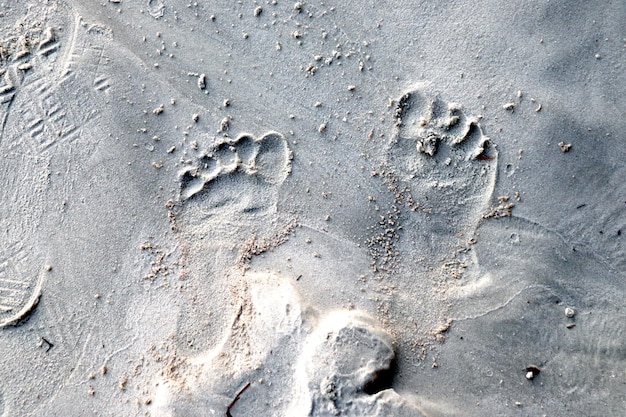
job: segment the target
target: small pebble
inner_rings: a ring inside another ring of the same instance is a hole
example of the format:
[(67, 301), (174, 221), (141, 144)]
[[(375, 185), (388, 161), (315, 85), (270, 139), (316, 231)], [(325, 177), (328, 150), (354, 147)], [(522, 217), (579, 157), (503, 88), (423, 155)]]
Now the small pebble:
[(204, 74), (200, 74), (198, 78), (197, 84), (199, 89), (204, 90), (206, 87), (206, 75)]

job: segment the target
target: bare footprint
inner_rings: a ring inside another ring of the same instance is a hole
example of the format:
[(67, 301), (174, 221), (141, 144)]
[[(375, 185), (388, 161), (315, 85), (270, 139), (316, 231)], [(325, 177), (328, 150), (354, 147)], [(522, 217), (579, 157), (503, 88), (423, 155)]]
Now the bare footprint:
[[(234, 392), (247, 381), (256, 381), (264, 376), (260, 370), (265, 361), (279, 361), (278, 369), (289, 363), (267, 357), (285, 349), (291, 349), (300, 328), (300, 302), (292, 287), (273, 274), (243, 274), (238, 267), (246, 243), (255, 238), (264, 239), (279, 232), (277, 205), (279, 189), (291, 171), (291, 152), (284, 137), (277, 132), (269, 132), (259, 137), (245, 134), (235, 138), (220, 138), (206, 150), (193, 150), (195, 154), (190, 163), (179, 175), (180, 189), (176, 217), (178, 237), (186, 253), (183, 259), (187, 273), (186, 288), (199, 300), (181, 314), (180, 326), (195, 338), (204, 338), (208, 348), (198, 357), (185, 360), (187, 371), (176, 381), (164, 381), (158, 393), (159, 415), (205, 415), (212, 410), (223, 414)], [(248, 394), (271, 398), (284, 392), (253, 383)], [(255, 415), (270, 415), (259, 402), (260, 411)], [(205, 326), (195, 323), (203, 323), (209, 315), (212, 320)]]
[(180, 173), (180, 213), (177, 217), (180, 221), (181, 228), (185, 240), (198, 240), (198, 236), (207, 236), (206, 241), (219, 238), (220, 244), (239, 245), (254, 235), (270, 235), (275, 232), (272, 222), (277, 215), (278, 190), (291, 171), (291, 152), (284, 137), (277, 132), (269, 132), (258, 138), (245, 134), (235, 139), (223, 138), (206, 150), (198, 151), (191, 164)]
[[(284, 136), (276, 132), (269, 132), (257, 138), (247, 133), (236, 138), (220, 138), (204, 151), (192, 146), (193, 155), (188, 166), (179, 173), (180, 188), (175, 216), (181, 244), (189, 248), (190, 256), (188, 260), (193, 275), (206, 275), (209, 270), (222, 275), (235, 265), (239, 249), (252, 238), (268, 239), (280, 231), (277, 207), (280, 187), (291, 171), (291, 151)], [(201, 258), (197, 257), (200, 253), (205, 255)]]
[(483, 132), (478, 118), (468, 116), (459, 105), (445, 102), (434, 93), (429, 93), (426, 85), (410, 91), (397, 100), (395, 130), (387, 155), (387, 164), (409, 203), (410, 210), (406, 210), (402, 216), (403, 226), (398, 247), (405, 251), (404, 255), (413, 266), (406, 265), (406, 273), (410, 274), (412, 269), (443, 270), (446, 276), (457, 278), (473, 275), (472, 266), (476, 264), (475, 256), (471, 249), (477, 227), (488, 212), (491, 202), (496, 180), (498, 153), (491, 141)]
[(494, 189), (498, 156), (495, 148), (484, 134), (477, 118), (467, 116), (459, 105), (446, 102), (421, 90), (412, 90), (397, 100), (396, 117), (396, 130), (387, 161), (395, 168), (399, 179), (408, 184), (414, 201), (432, 217), (432, 233), (454, 235), (462, 232), (469, 237), (488, 207)]
[(215, 209), (229, 204), (231, 212), (237, 206), (239, 212), (249, 213), (266, 209), (271, 206), (275, 199), (258, 198), (260, 194), (267, 194), (266, 190), (274, 190), (286, 179), (291, 169), (291, 152), (283, 136), (275, 132), (269, 132), (258, 139), (246, 134), (235, 139), (224, 138), (206, 151), (198, 156), (195, 162), (181, 173), (180, 182), (180, 199), (183, 203), (189, 201), (201, 201), (205, 210)]
[(377, 385), (382, 375), (389, 371), (395, 356), (390, 336), (374, 323), (373, 319), (360, 312), (343, 310), (329, 313), (321, 321), (313, 333), (308, 335), (296, 366), (295, 395), (288, 415), (299, 416), (410, 416), (422, 416), (420, 412), (391, 389), (379, 389)]
[[(472, 248), (477, 228), (490, 205), (496, 179), (498, 155), (495, 148), (480, 126), (479, 118), (469, 116), (460, 105), (449, 103), (439, 97), (426, 83), (407, 92), (396, 101), (394, 132), (387, 151), (386, 168), (391, 187), (396, 197), (395, 209), (398, 218), (392, 224), (397, 236), (392, 242), (394, 260), (392, 274), (399, 290), (389, 295), (385, 302), (389, 327), (396, 338), (403, 341), (401, 349), (411, 343), (428, 343), (439, 337), (441, 330), (447, 327), (450, 299), (442, 295), (451, 287), (455, 288), (472, 282), (478, 278), (477, 258)], [(415, 352), (402, 350), (401, 361), (415, 356)], [(411, 362), (407, 360), (400, 366), (411, 367)], [(417, 378), (405, 373), (404, 380)]]

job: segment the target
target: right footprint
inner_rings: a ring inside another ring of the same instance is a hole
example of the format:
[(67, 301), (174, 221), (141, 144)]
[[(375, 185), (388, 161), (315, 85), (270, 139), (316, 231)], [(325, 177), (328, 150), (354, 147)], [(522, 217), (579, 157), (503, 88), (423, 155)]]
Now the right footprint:
[(459, 105), (445, 102), (438, 97), (419, 90), (412, 90), (403, 95), (397, 102), (395, 114), (396, 126), (394, 137), (388, 155), (388, 162), (394, 169), (399, 179), (408, 184), (414, 200), (420, 208), (435, 216), (441, 216), (439, 223), (445, 225), (445, 233), (455, 235), (460, 232), (474, 229), (488, 207), (495, 183), (498, 155), (495, 148), (484, 134), (477, 118), (468, 117)]

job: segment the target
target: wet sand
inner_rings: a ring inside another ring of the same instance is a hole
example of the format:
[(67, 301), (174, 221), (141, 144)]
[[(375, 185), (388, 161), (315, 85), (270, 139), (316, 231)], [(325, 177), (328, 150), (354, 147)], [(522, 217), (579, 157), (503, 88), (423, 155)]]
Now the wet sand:
[(175, 2), (171, 0), (111, 0), (102, 2), (11, 0), (0, 7), (0, 416), (344, 416), (621, 415), (626, 404), (623, 232), (626, 228), (624, 171), (626, 6), (621, 2), (404, 2), (382, 7), (378, 2)]

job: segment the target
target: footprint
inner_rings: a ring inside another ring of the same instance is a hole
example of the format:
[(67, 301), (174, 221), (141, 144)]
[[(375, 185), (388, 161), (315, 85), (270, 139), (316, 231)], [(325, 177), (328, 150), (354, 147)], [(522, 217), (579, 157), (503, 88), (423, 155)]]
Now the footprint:
[(438, 228), (436, 234), (448, 234), (453, 235), (474, 230), (489, 205), (495, 182), (498, 155), (495, 148), (484, 134), (477, 118), (467, 116), (459, 105), (446, 102), (436, 96), (418, 89), (407, 92), (398, 100), (395, 115), (396, 124), (394, 136), (388, 154), (388, 164), (392, 166), (399, 179), (408, 185), (414, 201), (425, 211), (431, 215), (431, 225)]
[[(20, 34), (14, 42), (9, 42), (6, 50), (8, 67), (4, 69), (0, 68), (0, 73), (4, 72), (3, 80), (0, 84), (0, 118), (2, 130), (0, 134), (16, 149), (27, 147), (31, 153), (41, 154), (58, 144), (77, 141), (82, 133), (82, 126), (93, 117), (93, 101), (89, 102), (84, 91), (78, 91), (77, 83), (68, 86), (65, 68), (78, 40), (86, 38), (81, 33), (86, 31), (79, 25), (79, 21), (74, 12), (63, 4), (61, 13), (48, 13), (45, 8), (30, 7), (27, 13), (18, 19), (13, 30)], [(68, 101), (63, 99), (68, 92), (76, 100)]]
[(296, 391), (289, 415), (324, 416), (367, 416), (406, 415), (417, 416), (422, 414), (391, 389), (380, 389), (381, 376), (389, 372), (395, 356), (390, 336), (376, 325), (373, 319), (360, 312), (343, 310), (329, 313), (318, 325), (316, 329), (306, 340), (296, 367)]
[(0, 238), (0, 327), (20, 324), (36, 307), (40, 298), (42, 273), (40, 259), (35, 251), (40, 222), (47, 206), (44, 201), (49, 172), (46, 159), (34, 151), (33, 142), (29, 134), (36, 135), (44, 130), (39, 120), (27, 120), (24, 114), (25, 104), (35, 101), (40, 97), (26, 93), (27, 86), (37, 72), (46, 72), (41, 69), (54, 55), (53, 48), (41, 55), (37, 54), (40, 44), (47, 48), (52, 47), (52, 26), (59, 22), (53, 16), (49, 16), (40, 7), (31, 6), (24, 10), (7, 8), (0, 34), (2, 46), (0, 53), (0, 154), (4, 155), (0, 172), (0, 204), (4, 213), (0, 217), (0, 228), (3, 232)]
[[(207, 404), (220, 408), (228, 406), (228, 396), (239, 387), (232, 385), (246, 382), (216, 374), (216, 369), (247, 375), (268, 355), (288, 345), (277, 343), (276, 338), (294, 339), (292, 324), (299, 320), (299, 308), (286, 284), (269, 276), (260, 279), (251, 274), (241, 275), (242, 260), (259, 247), (267, 250), (280, 244), (284, 230), (290, 230), (281, 221), (277, 208), (280, 187), (290, 173), (292, 155), (286, 140), (280, 133), (268, 132), (260, 137), (244, 134), (236, 138), (220, 138), (211, 146), (194, 157), (191, 164), (179, 174), (179, 193), (175, 213), (177, 238), (186, 249), (186, 254), (182, 257), (187, 273), (186, 285), (196, 293), (207, 296), (181, 313), (181, 321), (194, 328), (194, 338), (201, 334), (213, 343), (217, 342), (222, 332), (224, 346), (206, 354), (192, 365), (208, 368), (207, 372), (199, 371), (201, 379), (192, 381), (194, 389), (182, 390), (179, 395), (168, 389), (164, 395), (173, 399), (161, 401), (165, 409), (190, 410), (179, 415), (195, 415), (196, 405), (200, 415), (204, 415)], [(200, 326), (204, 317), (197, 317), (198, 311), (215, 313), (209, 326)], [(229, 323), (229, 314), (235, 314), (235, 320)], [(241, 300), (229, 306), (234, 297)], [(255, 383), (249, 392), (257, 390)], [(264, 412), (255, 415), (269, 415)]]
[[(478, 118), (469, 116), (460, 105), (448, 103), (431, 90), (427, 84), (407, 92), (396, 101), (394, 131), (386, 156), (386, 171), (391, 173), (390, 188), (396, 197), (395, 209), (398, 213), (397, 239), (393, 241), (393, 276), (399, 290), (387, 295), (389, 326), (405, 346), (418, 340), (436, 337), (449, 309), (449, 301), (441, 297), (440, 291), (479, 279), (475, 252), (470, 245), (482, 220), (490, 205), (496, 179), (498, 155), (494, 146), (483, 132)], [(414, 294), (421, 294), (417, 304)], [(413, 311), (412, 316), (407, 316), (407, 311)], [(409, 366), (408, 362), (399, 365)]]
[(258, 193), (264, 194), (268, 186), (273, 188), (281, 184), (289, 175), (291, 168), (291, 152), (284, 137), (280, 133), (270, 132), (258, 138), (245, 134), (235, 139), (227, 138), (223, 139), (198, 158), (192, 166), (180, 174), (180, 201), (200, 200), (212, 207), (220, 207), (230, 202), (240, 206), (244, 212), (252, 212), (262, 208), (258, 204), (264, 205), (268, 202), (258, 197)]

